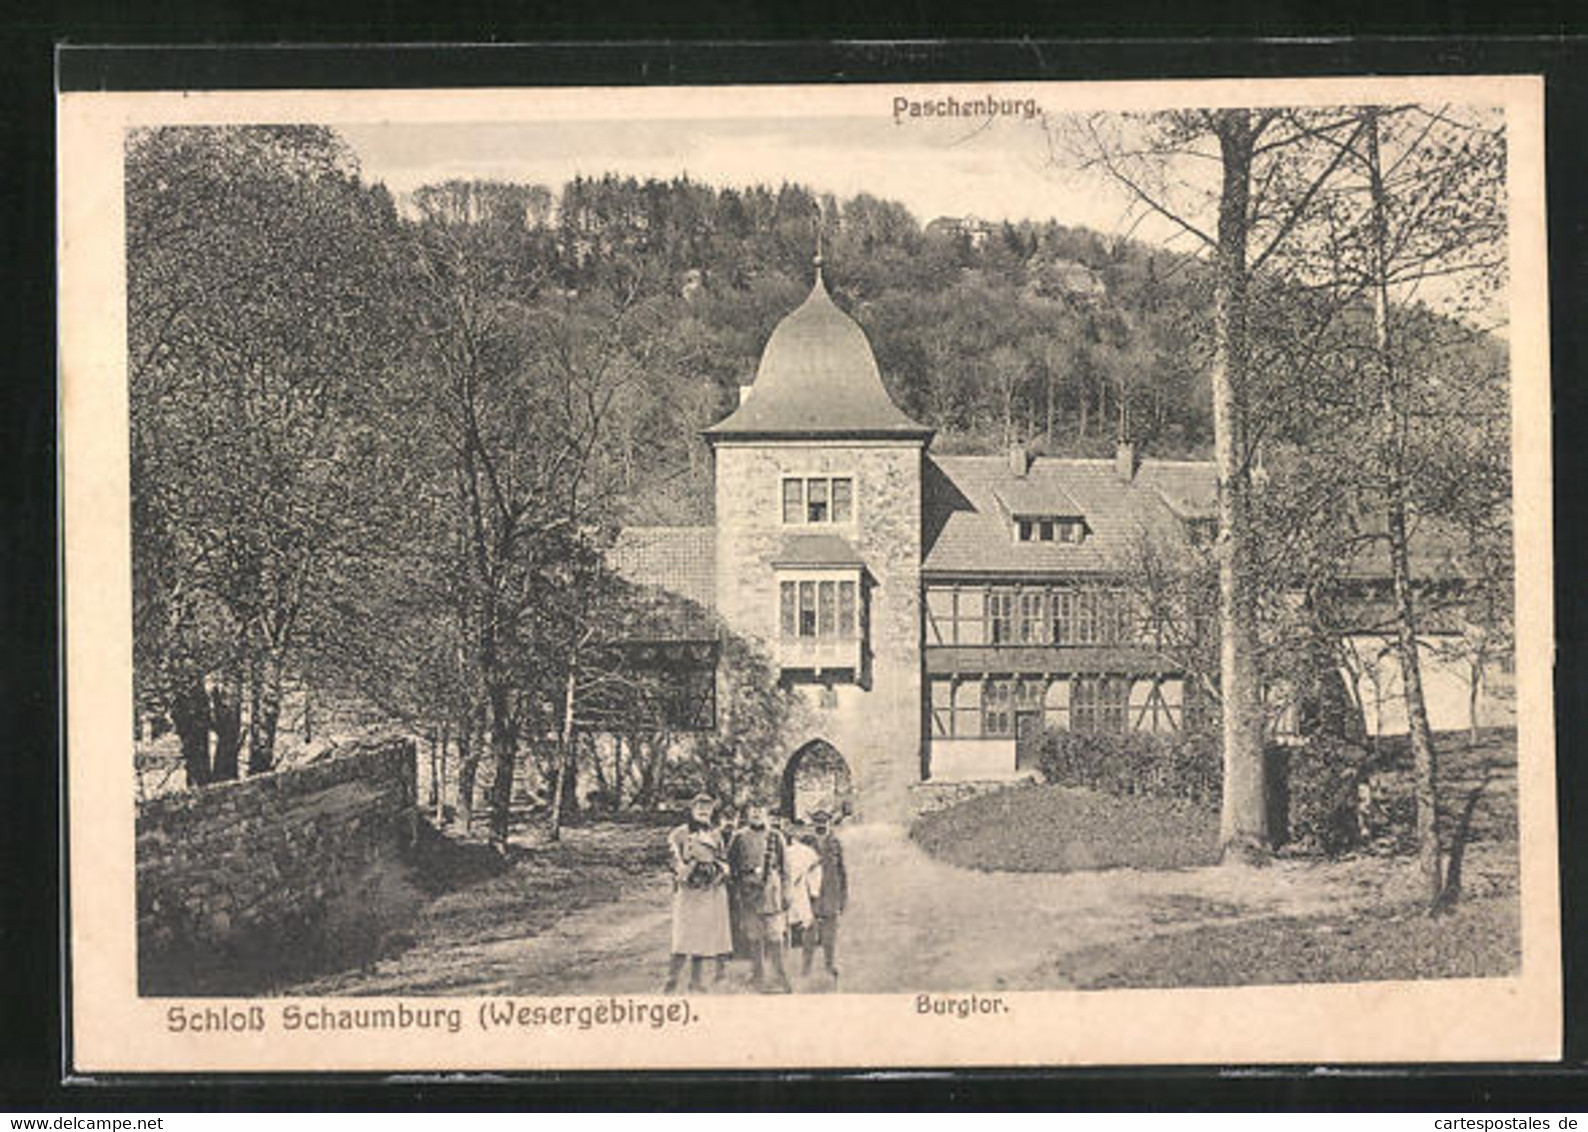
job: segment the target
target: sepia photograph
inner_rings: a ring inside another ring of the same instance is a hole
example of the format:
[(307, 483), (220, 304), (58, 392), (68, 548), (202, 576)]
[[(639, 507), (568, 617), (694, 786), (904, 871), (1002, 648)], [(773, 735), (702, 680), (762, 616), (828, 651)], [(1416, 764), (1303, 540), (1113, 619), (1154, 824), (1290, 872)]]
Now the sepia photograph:
[(1061, 84), (63, 96), (63, 347), (75, 1006), (78, 1032), (103, 1068), (1089, 1063), (1538, 1057), (1559, 1046), (1540, 87), (1527, 79), (1461, 79), (1194, 84)]

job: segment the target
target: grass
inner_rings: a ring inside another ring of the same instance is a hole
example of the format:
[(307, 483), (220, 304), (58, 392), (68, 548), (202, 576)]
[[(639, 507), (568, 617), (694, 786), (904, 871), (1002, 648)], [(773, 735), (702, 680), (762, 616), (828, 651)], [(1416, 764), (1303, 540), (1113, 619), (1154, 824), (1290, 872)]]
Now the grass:
[(1518, 972), (1519, 901), (1513, 896), (1466, 901), (1442, 916), (1429, 916), (1416, 909), (1379, 910), (1354, 916), (1280, 917), (1208, 925), (1122, 944), (1091, 947), (1062, 956), (1055, 965), (1056, 975), (1080, 989), (1156, 988), (1368, 981), (1403, 979), (1497, 977)]
[(1188, 802), (1142, 797), (1120, 798), (1071, 787), (1037, 784), (980, 796), (923, 817), (912, 830), (912, 837), (931, 855), (954, 865), (988, 871), (1059, 872), (1120, 867), (1167, 869), (1212, 865), (1218, 861), (1218, 818), (1215, 812)]
[[(1062, 872), (1119, 867), (1167, 869), (1217, 864), (1217, 813), (1185, 800), (1140, 796), (1120, 797), (1075, 787), (1039, 783), (979, 796), (921, 817), (911, 835), (928, 853), (951, 864), (987, 871)], [(1514, 842), (1517, 835), (1514, 730), (1487, 730), (1477, 746), (1469, 746), (1463, 733), (1438, 735), (1441, 843), (1446, 852), (1454, 851), (1458, 877), (1463, 847), (1475, 841)], [(1410, 766), (1404, 740), (1386, 740), (1387, 763)]]
[[(1488, 732), (1471, 748), (1462, 736), (1440, 736), (1440, 830), (1447, 868), (1461, 896), (1438, 916), (1429, 916), (1403, 889), (1392, 893), (1383, 882), (1408, 862), (1406, 856), (1362, 852), (1344, 860), (1307, 862), (1322, 876), (1354, 875), (1380, 895), (1376, 901), (1328, 913), (1284, 916), (1187, 895), (1160, 897), (1148, 908), (1143, 933), (1131, 939), (1087, 946), (1049, 959), (1054, 980), (1083, 989), (1256, 985), (1507, 976), (1519, 971), (1520, 908), (1517, 890), (1517, 826), (1514, 730)], [(987, 870), (1062, 872), (1123, 866), (1141, 869), (1168, 869), (1217, 863), (1217, 814), (1192, 804), (1142, 797), (1120, 798), (1054, 785), (1034, 785), (979, 797), (924, 817), (911, 833), (930, 854), (954, 864)], [(1390, 765), (1408, 760), (1390, 748)]]

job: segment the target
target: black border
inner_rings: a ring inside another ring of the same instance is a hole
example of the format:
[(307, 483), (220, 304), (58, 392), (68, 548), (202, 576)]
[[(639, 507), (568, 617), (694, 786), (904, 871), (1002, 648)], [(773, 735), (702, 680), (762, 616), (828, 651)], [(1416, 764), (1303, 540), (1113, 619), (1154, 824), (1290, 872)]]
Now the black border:
[[(513, 46), (244, 47), (62, 49), (57, 61), (63, 89), (461, 86), (1102, 78), (1453, 73), (1540, 73), (1546, 76), (1554, 376), (1559, 772), (1566, 999), (1566, 1058), (1552, 1066), (1177, 1068), (1011, 1072), (720, 1074), (562, 1073), (389, 1078), (369, 1075), (209, 1077), (125, 1076), (62, 1085), (57, 792), (58, 696), (56, 454), (53, 319), (54, 138), (50, 41), (124, 42), (436, 40), (442, 31), (430, 6), (389, 0), (373, 14), (328, 23), (323, 11), (211, 12), (209, 27), (118, 12), (109, 4), (66, 29), (45, 20), (7, 25), (2, 43), (25, 56), (0, 118), (16, 162), (0, 174), (0, 257), (23, 266), (0, 304), (8, 349), (17, 363), (0, 415), (9, 533), (0, 567), (8, 586), (0, 622), (11, 691), (0, 702), (0, 872), (0, 937), (6, 1006), (0, 1032), (0, 1108), (52, 1111), (290, 1109), (404, 1110), (420, 1106), (573, 1109), (851, 1108), (1306, 1109), (1579, 1110), (1584, 1108), (1588, 1015), (1580, 990), (1587, 965), (1581, 931), (1588, 871), (1579, 861), (1582, 838), (1570, 825), (1588, 780), (1572, 740), (1588, 720), (1588, 657), (1583, 649), (1588, 611), (1574, 605), (1588, 455), (1574, 426), (1585, 419), (1579, 365), (1584, 354), (1588, 175), (1588, 56), (1584, 41), (1553, 36), (1485, 40), (1360, 38), (1306, 42), (1144, 39), (899, 43), (906, 27), (887, 14), (861, 13), (827, 34), (892, 37), (895, 43), (801, 42), (686, 44), (656, 41), (597, 46), (616, 29), (531, 9), (518, 9), (516, 34), (587, 42)], [(1565, 31), (1567, 4), (1510, 4), (1501, 23), (1458, 5), (1429, 5), (1433, 18), (1382, 9), (1375, 20), (1335, 8), (1332, 25), (1305, 26), (1295, 10), (1232, 14), (1209, 31), (1422, 31), (1442, 27)], [(693, 11), (695, 33), (759, 37), (805, 33), (805, 13), (768, 14), (710, 3)], [(1130, 30), (1185, 33), (1193, 21), (1163, 0)], [(654, 15), (638, 34), (664, 35), (690, 29)], [(452, 18), (478, 21), (483, 0), (469, 0)], [(1118, 35), (1120, 24), (1071, 25)]]

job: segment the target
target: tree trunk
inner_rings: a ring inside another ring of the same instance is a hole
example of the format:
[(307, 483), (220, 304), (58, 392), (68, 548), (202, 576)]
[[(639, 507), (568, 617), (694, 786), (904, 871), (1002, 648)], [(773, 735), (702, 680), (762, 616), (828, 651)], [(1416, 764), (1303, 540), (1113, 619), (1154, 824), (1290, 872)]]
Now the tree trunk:
[(1224, 161), (1215, 258), (1214, 346), (1211, 370), (1220, 533), (1218, 541), (1220, 644), (1220, 680), (1224, 776), (1222, 794), (1220, 838), (1224, 861), (1254, 863), (1266, 858), (1270, 846), (1260, 687), (1256, 665), (1255, 610), (1252, 594), (1248, 470), (1244, 456), (1246, 424), (1245, 382), (1248, 359), (1247, 247), (1249, 232), (1249, 198), (1254, 139), (1248, 110), (1221, 111), (1218, 132)]
[(566, 825), (570, 819), (578, 817), (581, 811), (579, 787), (582, 760), (581, 753), (587, 749), (576, 732), (571, 741), (569, 748), (569, 755), (562, 780), (561, 799), (562, 824)]
[(444, 724), (440, 739), (439, 752), (435, 772), (435, 794), (433, 806), (434, 823), (438, 829), (443, 825), (445, 818), (445, 806), (448, 750), (450, 739), (450, 724)]
[(1442, 895), (1443, 879), (1437, 832), (1437, 758), (1427, 713), (1418, 652), (1415, 609), (1411, 581), (1404, 500), (1396, 493), (1390, 501), (1388, 522), (1392, 569), (1397, 610), (1396, 643), (1401, 672), (1414, 762), (1418, 864), (1426, 897), (1431, 908)]
[(601, 752), (599, 735), (590, 735), (589, 740), (590, 762), (595, 774), (597, 791), (602, 794), (611, 796), (612, 785), (607, 775)]
[(433, 810), (437, 808), (439, 793), (439, 762), (438, 735), (432, 730), (428, 734), (429, 744), (429, 778), (426, 805)]
[(562, 726), (558, 735), (557, 764), (554, 779), (548, 830), (548, 839), (554, 842), (560, 840), (564, 811), (565, 799), (570, 777), (570, 765), (573, 759), (572, 747), (575, 717), (574, 713), (577, 671), (576, 665), (570, 664), (566, 678)]
[(242, 697), (239, 676), (230, 672), (210, 690), (210, 711), (211, 723), (216, 739), (212, 776), (215, 781), (236, 780), (239, 776), (239, 755), (242, 741), (241, 732)]
[(274, 747), (281, 710), (281, 663), (277, 657), (267, 657), (260, 668), (255, 672), (250, 691), (250, 718), (248, 771), (250, 775), (265, 773), (272, 768), (274, 761)]
[(515, 767), (517, 759), (517, 724), (512, 715), (511, 692), (505, 687), (498, 687), (490, 693), (490, 728), (493, 763), (493, 778), (491, 792), (491, 837), (499, 848), (505, 851), (508, 838)]
[(1437, 832), (1437, 762), (1421, 677), (1416, 617), (1407, 528), (1407, 480), (1405, 458), (1409, 427), (1409, 411), (1390, 352), (1388, 277), (1385, 195), (1381, 170), (1376, 111), (1369, 107), (1366, 135), (1373, 210), (1375, 344), (1380, 372), (1382, 408), (1385, 419), (1385, 478), (1386, 529), (1396, 612), (1396, 644), (1414, 763), (1418, 865), (1428, 905), (1432, 909), (1442, 896), (1443, 878)]
[(1482, 652), (1470, 659), (1469, 710), (1469, 731), (1468, 742), (1469, 748), (1477, 746), (1479, 741), (1479, 707), (1484, 670)]
[(613, 732), (613, 771), (611, 791), (611, 807), (614, 812), (621, 810), (623, 801), (625, 764), (624, 759), (624, 736), (619, 732)]
[(465, 834), (472, 832), (477, 771), (480, 755), (480, 746), (475, 740), (474, 720), (472, 716), (460, 724), (458, 732), (459, 764), (457, 793), (459, 813)]
[(638, 782), (634, 795), (634, 804), (638, 807), (651, 807), (656, 803), (658, 787), (657, 773), (661, 743), (657, 736), (653, 735), (643, 739), (636, 737), (633, 753), (633, 760), (638, 766)]
[(195, 788), (209, 783), (213, 776), (210, 760), (209, 740), (210, 728), (210, 704), (201, 680), (195, 677), (182, 681), (173, 694), (169, 713), (180, 742), (184, 767), (189, 788)]
[(1054, 378), (1051, 370), (1047, 373), (1046, 390), (1046, 424), (1045, 433), (1050, 451), (1055, 447), (1054, 433), (1056, 421), (1056, 409), (1054, 393)]

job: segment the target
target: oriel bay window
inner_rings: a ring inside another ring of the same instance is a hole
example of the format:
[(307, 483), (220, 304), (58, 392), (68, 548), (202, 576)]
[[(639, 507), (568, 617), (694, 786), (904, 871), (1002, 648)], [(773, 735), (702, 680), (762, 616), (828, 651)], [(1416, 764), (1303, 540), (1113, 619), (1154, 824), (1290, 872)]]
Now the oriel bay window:
[(788, 524), (814, 524), (847, 523), (852, 520), (854, 511), (854, 486), (852, 477), (785, 477), (782, 481), (782, 521)]
[(853, 640), (857, 635), (857, 582), (853, 580), (813, 580), (785, 580), (780, 583), (780, 625), (782, 637), (786, 639)]

